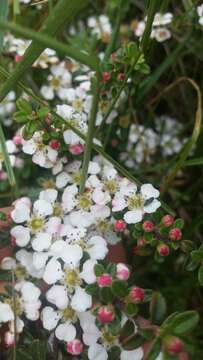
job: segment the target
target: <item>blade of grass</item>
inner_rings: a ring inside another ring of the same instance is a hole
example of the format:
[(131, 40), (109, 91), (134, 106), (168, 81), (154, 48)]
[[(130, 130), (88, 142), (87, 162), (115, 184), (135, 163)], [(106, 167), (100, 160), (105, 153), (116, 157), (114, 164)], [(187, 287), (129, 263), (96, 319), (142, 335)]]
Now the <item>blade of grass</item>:
[[(131, 181), (139, 186), (143, 185), (142, 184), (139, 180), (131, 174), (131, 173), (115, 160), (107, 153), (105, 151), (102, 147), (97, 145), (93, 142), (92, 147), (93, 149), (111, 163), (113, 164), (120, 174), (127, 178)], [(46, 102), (23, 84), (22, 82), (18, 82), (18, 86), (30, 96), (39, 104), (45, 106), (47, 106), (47, 102)], [(61, 117), (54, 111), (50, 109), (50, 113), (52, 114), (60, 120), (66, 123), (66, 126), (82, 139), (86, 142), (86, 136), (82, 133), (76, 128), (66, 121)], [(173, 210), (166, 204), (161, 200), (162, 207), (164, 210), (172, 215), (175, 215)], [(0, 66), (0, 74), (3, 78), (7, 78), (10, 74), (4, 69)]]
[(11, 164), (9, 155), (7, 149), (6, 142), (2, 126), (1, 127), (1, 123), (0, 126), (0, 151), (2, 152), (4, 161), (6, 168), (9, 182), (11, 187), (14, 187), (16, 183), (14, 173)]
[(121, 7), (123, 0), (119, 0), (119, 2), (117, 10), (117, 14), (115, 27), (112, 34), (111, 39), (108, 46), (107, 46), (104, 57), (104, 61), (105, 61), (109, 58), (111, 54), (115, 49), (115, 44), (116, 44), (119, 32), (121, 20)]
[(16, 15), (19, 15), (20, 13), (20, 9), (19, 0), (13, 0), (13, 14), (15, 19)]
[(160, 78), (171, 66), (174, 63), (184, 47), (185, 44), (188, 40), (188, 36), (187, 38), (177, 45), (177, 46), (171, 53), (161, 64), (153, 73), (140, 84), (138, 93), (137, 98), (137, 102), (138, 104), (142, 102), (142, 101), (152, 88), (153, 88)]
[[(1, 0), (0, 3), (0, 21), (4, 20), (3, 21), (7, 19), (8, 11), (8, 0)], [(3, 47), (4, 31), (0, 31), (0, 54), (1, 52)]]
[(81, 63), (82, 63), (88, 66), (92, 69), (94, 70), (98, 70), (99, 68), (99, 59), (95, 56), (90, 56), (80, 51), (72, 46), (67, 45), (52, 38), (46, 35), (38, 33), (22, 26), (7, 22), (1, 21), (0, 22), (0, 29), (4, 29), (9, 30), (13, 33), (18, 36), (22, 36), (23, 38), (30, 39), (37, 41), (37, 42), (45, 47), (48, 47), (53, 49), (57, 51), (61, 54), (66, 55)]
[(145, 30), (143, 36), (141, 40), (140, 46), (146, 56), (146, 54), (148, 49), (149, 41), (150, 43), (150, 38), (154, 17), (159, 8), (159, 6), (160, 0), (150, 0), (146, 15), (147, 15), (147, 20)]
[[(55, 36), (59, 31), (65, 24), (66, 22), (69, 24), (75, 15), (80, 11), (85, 8), (88, 4), (88, 0), (77, 0), (71, 1), (63, 0), (59, 0), (52, 12), (49, 15), (42, 26), (41, 31), (43, 34), (47, 34), (50, 36)], [(14, 71), (0, 89), (0, 101), (2, 101), (8, 93), (23, 75), (31, 66), (47, 46), (40, 45), (37, 41), (33, 41), (26, 51), (22, 60), (19, 62)]]
[(203, 165), (203, 157), (198, 157), (200, 158), (195, 158), (185, 161), (184, 166), (198, 166)]
[(169, 185), (173, 180), (176, 176), (179, 170), (183, 167), (186, 160), (192, 149), (192, 148), (197, 141), (201, 130), (202, 116), (202, 95), (199, 87), (196, 82), (192, 79), (185, 77), (181, 77), (173, 83), (162, 90), (161, 94), (160, 94), (155, 98), (153, 99), (153, 103), (157, 101), (164, 95), (170, 91), (176, 86), (183, 82), (187, 82), (193, 87), (197, 94), (197, 107), (195, 115), (195, 120), (192, 134), (190, 138), (186, 144), (183, 147), (179, 154), (179, 156), (177, 160), (170, 170), (168, 175), (163, 178), (161, 189), (162, 193), (165, 192)]

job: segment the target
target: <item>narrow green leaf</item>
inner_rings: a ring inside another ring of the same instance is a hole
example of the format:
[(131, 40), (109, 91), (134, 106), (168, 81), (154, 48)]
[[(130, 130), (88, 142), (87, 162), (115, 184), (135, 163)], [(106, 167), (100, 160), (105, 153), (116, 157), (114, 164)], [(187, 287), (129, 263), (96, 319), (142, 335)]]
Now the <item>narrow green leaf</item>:
[(201, 286), (203, 286), (203, 265), (201, 265), (198, 271), (198, 280)]
[(198, 157), (200, 158), (195, 158), (188, 160), (184, 163), (184, 166), (199, 166), (203, 165), (203, 157)]
[[(8, 11), (8, 0), (1, 0), (0, 3), (0, 21), (5, 21), (7, 19)], [(3, 46), (4, 33), (3, 28), (0, 32), (0, 53), (1, 53)]]
[(187, 334), (187, 333), (192, 331), (197, 325), (199, 321), (199, 316), (197, 312), (192, 310), (191, 311), (187, 311), (177, 314), (172, 317), (171, 317), (170, 321), (164, 322), (161, 329), (166, 330), (163, 332), (170, 334), (178, 335), (182, 335)]
[(161, 293), (157, 292), (154, 292), (150, 303), (150, 314), (152, 323), (159, 325), (162, 323), (166, 315), (166, 302), (164, 298)]
[(6, 168), (9, 182), (11, 187), (14, 187), (16, 183), (14, 174), (13, 169), (11, 165), (10, 158), (7, 149), (6, 142), (2, 126), (1, 127), (1, 123), (0, 126), (0, 152), (2, 152)]
[(155, 360), (158, 356), (161, 350), (161, 340), (158, 336), (152, 343), (145, 357), (146, 360)]

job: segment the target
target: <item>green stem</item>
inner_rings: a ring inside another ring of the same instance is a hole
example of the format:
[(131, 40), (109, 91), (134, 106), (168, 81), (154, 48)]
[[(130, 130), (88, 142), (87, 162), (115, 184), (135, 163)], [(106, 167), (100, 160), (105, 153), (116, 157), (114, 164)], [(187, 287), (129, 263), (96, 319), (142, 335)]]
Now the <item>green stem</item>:
[(92, 69), (94, 70), (98, 70), (99, 68), (99, 59), (95, 56), (90, 56), (71, 46), (69, 46), (58, 41), (46, 35), (35, 32), (27, 28), (11, 23), (3, 21), (0, 21), (0, 29), (4, 29), (9, 30), (18, 36), (22, 36), (23, 38), (30, 39), (37, 41), (37, 42), (45, 47), (49, 47), (57, 51), (61, 54), (64, 55), (69, 56), (75, 60), (80, 62), (88, 66)]
[(2, 126), (1, 127), (1, 123), (0, 126), (0, 149), (2, 152), (6, 168), (9, 182), (11, 187), (14, 187), (16, 183), (14, 173), (11, 164), (9, 155), (7, 149), (6, 142)]
[[(8, 11), (8, 0), (1, 0), (0, 3), (0, 22), (1, 20), (5, 20), (7, 19)], [(1, 31), (0, 34), (0, 52), (1, 52), (3, 47), (4, 31)]]
[[(44, 22), (40, 32), (47, 34), (53, 38), (65, 24), (71, 22), (76, 14), (83, 9), (88, 5), (88, 0), (77, 0), (71, 1), (63, 0), (59, 0), (53, 10)], [(19, 62), (14, 71), (0, 89), (0, 102), (4, 99), (8, 93), (18, 81), (37, 59), (47, 46), (39, 45), (37, 41), (33, 41), (26, 51), (22, 60)]]
[[(92, 144), (92, 148), (112, 164), (114, 165), (118, 172), (131, 181), (139, 186), (143, 185), (142, 184), (138, 179), (133, 176), (130, 172), (121, 165), (108, 154), (106, 153), (102, 147), (97, 145), (93, 142)], [(86, 136), (76, 128), (66, 121), (55, 112), (52, 110), (50, 110), (50, 113), (57, 118), (62, 122), (66, 124), (66, 126), (82, 139), (86, 142)], [(34, 94), (32, 90), (28, 89), (22, 82), (18, 82), (19, 87), (34, 99), (35, 101), (43, 106), (47, 106), (47, 103), (42, 99), (35, 94)], [(165, 202), (161, 201), (162, 207), (164, 210), (174, 216), (174, 212)], [(7, 78), (10, 74), (4, 69), (0, 66), (0, 73), (3, 78)]]
[(94, 134), (96, 117), (97, 115), (99, 100), (99, 76), (98, 76), (93, 79), (93, 99), (92, 104), (89, 121), (88, 122), (88, 130), (86, 139), (86, 143), (83, 162), (82, 169), (82, 174), (80, 186), (80, 190), (81, 194), (84, 190), (88, 171), (88, 168), (91, 156), (92, 147)]
[(120, 0), (118, 5), (117, 14), (116, 22), (114, 30), (109, 44), (106, 49), (103, 61), (109, 60), (108, 59), (113, 51), (114, 51), (118, 36), (120, 27), (121, 19), (121, 9), (122, 1), (124, 0)]
[(147, 14), (147, 20), (145, 30), (140, 44), (140, 48), (144, 51), (145, 56), (147, 51), (150, 39), (150, 38), (152, 27), (153, 22), (156, 11), (157, 12), (159, 5), (160, 0), (150, 0), (148, 9)]

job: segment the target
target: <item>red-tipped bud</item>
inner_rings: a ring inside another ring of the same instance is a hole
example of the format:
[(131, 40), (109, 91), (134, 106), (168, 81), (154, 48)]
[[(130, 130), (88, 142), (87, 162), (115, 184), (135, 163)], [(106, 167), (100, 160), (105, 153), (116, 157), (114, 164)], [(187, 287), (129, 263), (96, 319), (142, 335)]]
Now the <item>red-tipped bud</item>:
[(4, 339), (4, 343), (6, 348), (9, 349), (7, 348), (12, 348), (14, 345), (15, 340), (14, 339), (14, 334), (9, 331), (7, 331), (6, 333), (5, 331)]
[(118, 263), (117, 265), (117, 269), (116, 276), (119, 280), (124, 280), (124, 281), (128, 280), (128, 279), (130, 275), (130, 271), (128, 267), (127, 265), (126, 267), (126, 265), (122, 263)]
[(49, 145), (52, 149), (57, 150), (60, 148), (60, 142), (57, 140), (52, 139), (49, 143)]
[(18, 62), (20, 62), (22, 60), (23, 56), (17, 54), (15, 57), (15, 61)]
[(165, 244), (160, 244), (157, 248), (157, 250), (160, 256), (168, 256), (170, 252), (169, 246)]
[(114, 227), (115, 231), (122, 232), (125, 230), (126, 226), (126, 224), (124, 220), (120, 219), (121, 220), (117, 220), (114, 225)]
[(171, 226), (174, 222), (174, 217), (171, 215), (165, 215), (162, 219), (162, 223), (167, 227)]
[(124, 73), (120, 73), (120, 75), (119, 73), (117, 79), (120, 81), (124, 81), (125, 79), (125, 74)]
[(168, 338), (165, 343), (166, 350), (172, 355), (178, 354), (179, 353), (183, 351), (184, 345), (182, 341), (177, 337), (173, 336), (172, 336)]
[(111, 76), (112, 75), (108, 72), (103, 72), (102, 74), (102, 78), (103, 82), (108, 82), (110, 80)]
[(110, 274), (106, 273), (107, 274), (103, 274), (97, 278), (97, 283), (99, 287), (106, 287), (111, 285), (112, 283), (112, 276)]
[(146, 222), (145, 220), (142, 226), (144, 231), (147, 232), (152, 232), (154, 229), (154, 223), (150, 221), (147, 220)]
[(182, 233), (180, 229), (178, 228), (173, 228), (175, 229), (171, 229), (169, 233), (169, 238), (174, 241), (177, 241), (181, 239), (182, 235)]
[(142, 247), (145, 246), (146, 243), (144, 238), (140, 238), (139, 240), (138, 238), (137, 245), (138, 247)]
[(16, 134), (13, 138), (14, 139), (12, 139), (15, 145), (21, 145), (22, 143), (22, 136), (20, 134)]
[(80, 340), (76, 339), (73, 340), (68, 342), (67, 345), (66, 349), (68, 350), (66, 351), (72, 355), (80, 355), (82, 353), (83, 349), (83, 345)]
[(70, 153), (74, 155), (79, 155), (84, 152), (84, 145), (79, 143), (78, 144), (70, 145), (69, 148)]
[(97, 316), (98, 320), (103, 324), (107, 324), (113, 321), (115, 316), (114, 313), (114, 312), (110, 306), (102, 306), (99, 310)]
[(131, 301), (132, 301), (136, 303), (139, 303), (143, 301), (144, 299), (145, 294), (144, 289), (137, 287), (133, 287), (130, 292), (130, 296), (129, 294)]

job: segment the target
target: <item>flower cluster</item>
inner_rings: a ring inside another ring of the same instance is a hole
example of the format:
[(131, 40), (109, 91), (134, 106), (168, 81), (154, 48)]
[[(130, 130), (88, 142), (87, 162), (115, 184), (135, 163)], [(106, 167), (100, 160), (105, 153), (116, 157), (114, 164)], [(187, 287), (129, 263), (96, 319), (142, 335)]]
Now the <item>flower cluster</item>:
[[(155, 39), (158, 42), (163, 42), (171, 38), (171, 33), (169, 29), (168, 30), (168, 25), (172, 23), (173, 18), (173, 14), (171, 13), (167, 13), (163, 14), (159, 13), (156, 13), (153, 23), (153, 26), (151, 34), (151, 38)], [(145, 21), (141, 21), (136, 24), (134, 32), (135, 32), (135, 36), (139, 37), (139, 39), (143, 35), (145, 28), (147, 19), (143, 20)]]

